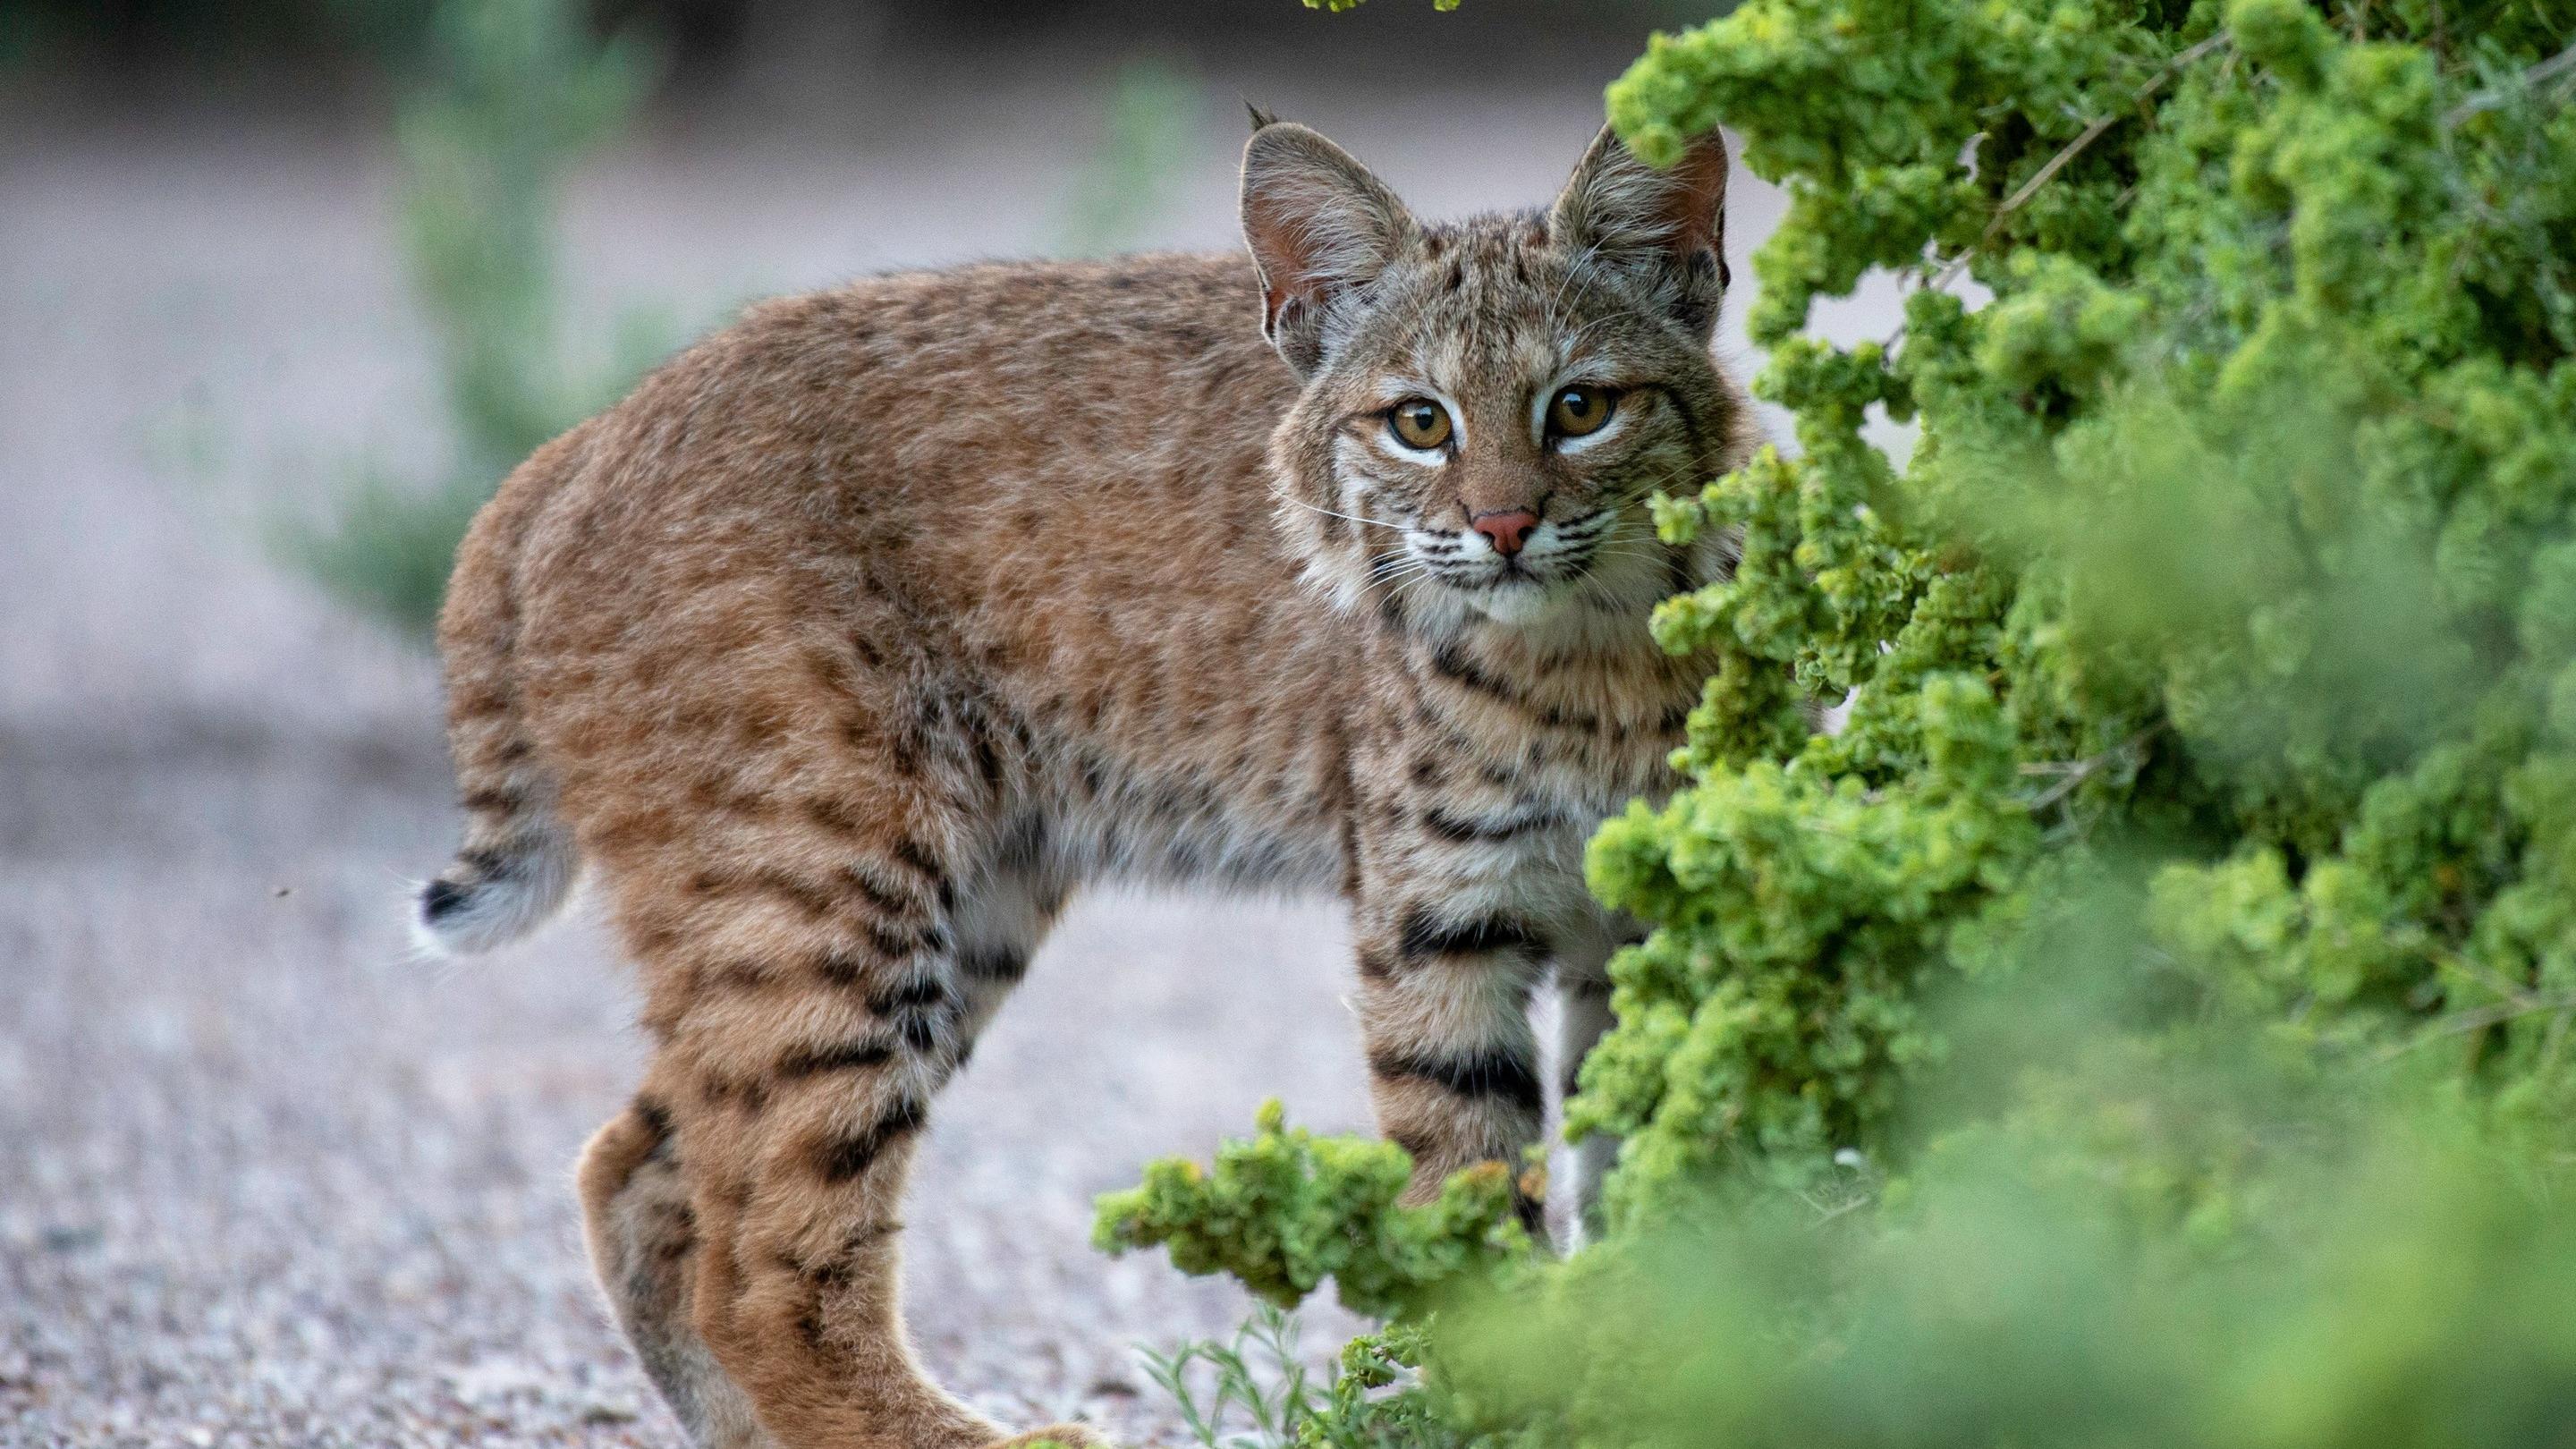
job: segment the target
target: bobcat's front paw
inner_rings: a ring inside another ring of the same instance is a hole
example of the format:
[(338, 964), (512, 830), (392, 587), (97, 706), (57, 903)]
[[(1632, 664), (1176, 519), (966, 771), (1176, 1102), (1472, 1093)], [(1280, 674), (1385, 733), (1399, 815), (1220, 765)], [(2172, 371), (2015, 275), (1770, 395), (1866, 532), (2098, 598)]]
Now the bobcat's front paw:
[(1038, 1449), (1051, 1445), (1061, 1449), (1117, 1449), (1113, 1443), (1090, 1429), (1078, 1425), (1058, 1424), (1026, 1432), (999, 1442), (992, 1449)]

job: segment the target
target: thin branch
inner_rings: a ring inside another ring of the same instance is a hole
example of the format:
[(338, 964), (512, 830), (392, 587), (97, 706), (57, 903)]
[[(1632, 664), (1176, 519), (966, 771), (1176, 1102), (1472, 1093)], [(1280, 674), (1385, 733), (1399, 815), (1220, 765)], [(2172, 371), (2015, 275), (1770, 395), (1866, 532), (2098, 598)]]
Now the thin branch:
[(2576, 68), (2576, 43), (2552, 57), (2537, 63), (2522, 72), (2514, 85), (2487, 90), (2471, 96), (2442, 118), (2445, 128), (2454, 128), (2474, 114), (2503, 104), (2515, 90), (2536, 89), (2562, 74)]
[(2032, 776), (2055, 776), (2057, 782), (2025, 804), (2026, 811), (2035, 814), (2064, 798), (2107, 765), (2115, 761), (2132, 761), (2141, 747), (2164, 728), (2164, 722), (2159, 721), (2145, 727), (2117, 746), (2080, 760), (2027, 762), (2018, 767), (2021, 774)]
[(2522, 1017), (2539, 1013), (2576, 1011), (2576, 993), (2542, 997), (2523, 996), (2511, 1001), (2463, 1012), (2440, 1020), (2407, 1040), (2383, 1049), (2374, 1063), (2385, 1063), (2433, 1041), (2478, 1031)]
[(1973, 257), (1998, 236), (2006, 219), (2113, 125), (2154, 94), (2181, 69), (2233, 40), (2232, 33), (2224, 28), (2172, 57), (2130, 97), (2130, 106), (2096, 119), (2055, 155), (2001, 205), (1976, 243), (1960, 251), (1929, 284), (1938, 289), (1955, 279)]

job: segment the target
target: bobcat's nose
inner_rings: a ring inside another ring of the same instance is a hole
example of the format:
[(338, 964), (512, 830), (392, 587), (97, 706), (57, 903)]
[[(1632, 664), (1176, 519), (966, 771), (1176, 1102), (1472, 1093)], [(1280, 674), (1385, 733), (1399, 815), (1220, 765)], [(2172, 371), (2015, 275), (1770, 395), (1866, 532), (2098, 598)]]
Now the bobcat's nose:
[(1507, 558), (1521, 551), (1530, 533), (1540, 523), (1536, 512), (1525, 509), (1488, 512), (1471, 518), (1471, 527), (1489, 540), (1496, 551)]

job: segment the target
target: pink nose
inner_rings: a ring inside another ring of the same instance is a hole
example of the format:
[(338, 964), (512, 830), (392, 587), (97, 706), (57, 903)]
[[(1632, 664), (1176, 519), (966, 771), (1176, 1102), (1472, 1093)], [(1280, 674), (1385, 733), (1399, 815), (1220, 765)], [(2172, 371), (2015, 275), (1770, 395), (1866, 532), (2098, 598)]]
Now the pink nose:
[(1488, 538), (1497, 552), (1507, 557), (1514, 556), (1521, 551), (1530, 533), (1539, 523), (1539, 517), (1529, 509), (1488, 512), (1471, 518), (1471, 527)]

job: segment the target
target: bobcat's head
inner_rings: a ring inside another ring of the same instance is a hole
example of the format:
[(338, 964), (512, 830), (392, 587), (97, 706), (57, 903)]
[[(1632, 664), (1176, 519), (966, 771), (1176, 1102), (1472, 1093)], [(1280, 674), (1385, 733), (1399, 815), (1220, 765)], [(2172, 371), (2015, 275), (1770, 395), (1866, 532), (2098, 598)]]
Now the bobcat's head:
[(1715, 134), (1699, 138), (1669, 172), (1645, 166), (1605, 129), (1550, 209), (1426, 225), (1349, 154), (1304, 126), (1270, 121), (1256, 129), (1243, 160), (1242, 224), (1262, 281), (1264, 334), (1305, 385), (1271, 442), (1281, 522), (1319, 580), (1348, 604), (1366, 604), (1417, 628), (1484, 620), (1522, 627), (1580, 612), (1623, 616), (1690, 581), (1654, 534), (1644, 501), (1660, 488), (1686, 492), (1742, 460), (1749, 421), (1741, 392), (1718, 371), (1709, 344), (1728, 278), (1720, 250), (1727, 155)]

